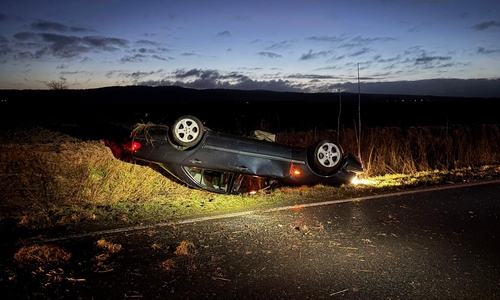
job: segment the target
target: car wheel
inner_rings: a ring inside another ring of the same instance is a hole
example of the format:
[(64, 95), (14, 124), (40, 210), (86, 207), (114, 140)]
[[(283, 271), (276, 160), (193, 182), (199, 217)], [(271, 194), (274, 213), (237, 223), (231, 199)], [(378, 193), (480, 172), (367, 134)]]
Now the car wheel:
[(340, 168), (342, 162), (343, 154), (342, 148), (336, 143), (329, 140), (322, 140), (316, 144), (314, 149), (313, 156), (313, 162), (315, 167), (320, 171), (329, 174), (336, 171)]
[(186, 115), (179, 118), (174, 122), (171, 131), (172, 137), (174, 142), (180, 146), (185, 147), (192, 147), (196, 145), (200, 141), (202, 137), (204, 128), (202, 123), (200, 120), (193, 116)]

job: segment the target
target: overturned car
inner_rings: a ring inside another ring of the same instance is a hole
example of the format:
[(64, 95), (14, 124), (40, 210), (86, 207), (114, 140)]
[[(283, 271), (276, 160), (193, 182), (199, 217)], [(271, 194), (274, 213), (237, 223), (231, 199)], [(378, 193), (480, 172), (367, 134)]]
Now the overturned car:
[(340, 145), (330, 140), (322, 140), (309, 147), (295, 147), (268, 141), (219, 133), (206, 128), (198, 118), (186, 114), (177, 119), (169, 126), (146, 126), (133, 131), (130, 140), (120, 146), (133, 160), (145, 163), (152, 163), (160, 166), (180, 181), (191, 187), (224, 194), (253, 193), (263, 189), (270, 189), (282, 185), (290, 186), (323, 184), (328, 185), (339, 185), (349, 183), (365, 170), (358, 156), (344, 153)]

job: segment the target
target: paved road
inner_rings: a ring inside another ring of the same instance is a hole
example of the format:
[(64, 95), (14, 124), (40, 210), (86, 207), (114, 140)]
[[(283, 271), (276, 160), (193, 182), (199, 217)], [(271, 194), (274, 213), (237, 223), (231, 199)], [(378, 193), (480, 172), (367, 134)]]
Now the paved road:
[[(2, 290), (3, 299), (125, 299), (129, 298), (150, 299), (500, 299), (500, 182), (379, 197), (371, 199), (253, 214), (124, 232), (48, 242), (73, 254), (68, 262), (43, 267), (26, 264), (20, 267), (12, 262), (3, 262)], [(106, 249), (98, 245), (99, 240), (114, 244)]]

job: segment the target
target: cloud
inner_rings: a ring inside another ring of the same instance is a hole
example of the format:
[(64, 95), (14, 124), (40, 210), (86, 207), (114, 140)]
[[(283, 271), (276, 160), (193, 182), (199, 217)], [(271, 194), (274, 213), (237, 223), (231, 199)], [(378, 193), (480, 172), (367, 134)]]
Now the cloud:
[(69, 67), (68, 64), (63, 64), (65, 63), (61, 64), (57, 66), (56, 65), (56, 69), (67, 69)]
[(150, 80), (137, 82), (135, 83), (140, 85), (163, 86), (179, 86), (198, 89), (226, 89), (249, 90), (261, 90), (284, 91), (294, 91), (298, 92), (302, 91), (290, 81), (286, 80), (264, 80), (262, 81), (254, 80), (243, 74), (235, 72), (231, 72), (227, 74), (221, 74), (219, 71), (210, 69), (191, 69), (189, 70), (179, 69), (172, 72), (172, 75), (158, 80)]
[(292, 42), (290, 41), (285, 40), (280, 42), (274, 43), (270, 46), (266, 47), (267, 50), (278, 49), (287, 48), (291, 46)]
[(210, 78), (219, 78), (220, 76), (219, 72), (215, 70), (211, 70), (209, 69), (205, 70), (201, 69), (191, 69), (187, 71), (186, 71), (182, 69), (179, 69), (173, 72), (175, 78), (179, 78), (198, 77), (203, 79)]
[[(103, 51), (112, 52), (118, 50), (123, 47), (127, 47), (128, 41), (123, 39), (98, 36), (88, 36), (82, 37), (52, 33), (19, 32), (19, 33), (14, 34), (14, 38), (21, 43), (17, 44), (18, 48), (25, 48), (18, 51), (20, 53), (26, 52), (25, 50), (35, 49), (34, 58), (39, 58), (45, 55), (51, 55), (60, 58), (74, 58), (88, 52), (96, 52)], [(21, 55), (17, 57), (27, 58), (29, 56)]]
[(183, 53), (180, 55), (188, 57), (191, 56), (201, 57), (202, 56), (193, 52), (187, 52)]
[(500, 52), (500, 49), (487, 49), (483, 47), (479, 47), (477, 53), (482, 54), (489, 54), (496, 53)]
[(308, 50), (310, 51), (306, 54), (302, 54), (299, 60), (309, 60), (327, 56), (331, 54), (333, 52), (331, 51), (324, 51), (314, 52), (313, 54), (312, 50)]
[(60, 23), (48, 21), (37, 20), (32, 23), (31, 24), (31, 28), (35, 30), (47, 31), (51, 30), (60, 32), (64, 32), (68, 30), (67, 26)]
[(349, 54), (350, 57), (356, 57), (367, 53), (371, 51), (373, 51), (369, 48), (365, 47), (359, 50)]
[(6, 15), (0, 13), (0, 22), (1, 22), (7, 19)]
[(107, 51), (113, 51), (117, 50), (116, 46), (121, 47), (125, 47), (128, 45), (128, 41), (127, 41), (123, 39), (98, 36), (87, 36), (83, 38), (84, 42), (89, 45), (95, 49), (99, 49)]
[(126, 56), (122, 58), (119, 60), (121, 63), (138, 62), (144, 62), (147, 58), (147, 56), (142, 54), (136, 54), (132, 56)]
[(387, 37), (367, 37), (357, 36), (355, 37), (350, 39), (345, 43), (339, 46), (341, 48), (356, 48), (365, 47), (370, 44), (378, 42), (389, 42), (397, 40), (395, 38)]
[(14, 38), (20, 41), (26, 41), (30, 40), (32, 41), (38, 39), (39, 35), (31, 32), (21, 32), (14, 34)]
[(136, 80), (149, 76), (158, 74), (164, 71), (162, 70), (164, 69), (160, 69), (156, 71), (144, 72), (134, 72), (130, 74), (122, 74), (122, 76), (127, 77), (134, 78), (132, 79)]
[(280, 58), (283, 56), (281, 55), (276, 53), (270, 52), (259, 52), (256, 54), (263, 57), (274, 58)]
[(485, 22), (474, 25), (471, 28), (477, 31), (481, 31), (486, 30), (492, 28), (500, 28), (500, 22), (498, 21), (487, 21), (489, 22)]
[(153, 41), (145, 40), (139, 40), (135, 42), (137, 45), (152, 46), (158, 46), (158, 43)]
[(342, 42), (347, 38), (344, 36), (339, 37), (335, 36), (312, 36), (305, 39), (311, 41), (324, 42), (335, 43)]
[(155, 54), (156, 55), (152, 55), (151, 58), (164, 61), (165, 61), (169, 60), (167, 59)]
[(221, 37), (230, 37), (233, 35), (228, 31), (223, 31), (216, 34), (218, 35), (216, 36)]
[(78, 33), (92, 32), (95, 30), (90, 30), (85, 28), (79, 27), (70, 27), (70, 29), (69, 29), (71, 32)]
[(381, 37), (367, 38), (359, 36), (357, 36), (350, 41), (353, 42), (360, 44), (366, 44), (376, 42), (384, 42), (393, 41), (397, 40), (395, 38), (387, 37)]
[(434, 62), (448, 61), (452, 59), (451, 58), (450, 56), (428, 56), (425, 54), (423, 54), (423, 55), (417, 58), (415, 62), (416, 65), (426, 64), (430, 64)]

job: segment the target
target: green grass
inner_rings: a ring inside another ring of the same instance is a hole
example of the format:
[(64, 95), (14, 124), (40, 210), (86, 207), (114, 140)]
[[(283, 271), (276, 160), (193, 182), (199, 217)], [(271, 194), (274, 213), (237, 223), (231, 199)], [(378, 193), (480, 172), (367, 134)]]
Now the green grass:
[[(77, 230), (113, 228), (170, 221), (183, 217), (270, 207), (278, 205), (292, 205), (322, 200), (332, 200), (421, 186), (495, 178), (500, 176), (500, 132), (498, 126), (465, 126), (449, 128), (373, 128), (362, 131), (361, 155), (368, 171), (360, 177), (366, 184), (333, 187), (320, 185), (309, 187), (285, 187), (252, 195), (220, 195), (188, 188), (170, 180), (155, 168), (127, 163), (116, 159), (102, 141), (82, 141), (55, 131), (39, 128), (33, 129), (19, 138), (0, 144), (0, 188), (2, 192), (0, 200), (0, 220), (14, 220), (18, 227), (35, 229), (52, 228), (67, 228)], [(318, 139), (331, 136), (333, 132), (278, 133), (278, 142), (297, 145), (307, 145)], [(357, 153), (356, 133), (351, 130), (344, 130), (341, 134), (341, 143), (346, 151)]]

